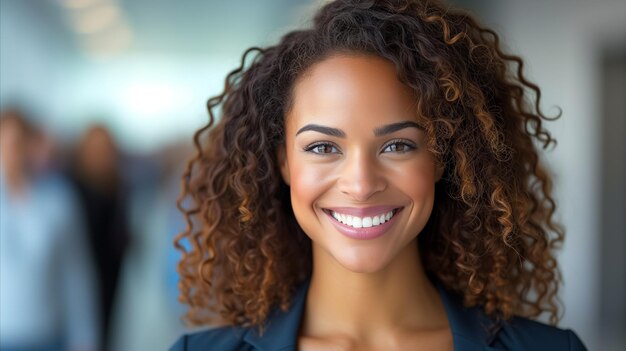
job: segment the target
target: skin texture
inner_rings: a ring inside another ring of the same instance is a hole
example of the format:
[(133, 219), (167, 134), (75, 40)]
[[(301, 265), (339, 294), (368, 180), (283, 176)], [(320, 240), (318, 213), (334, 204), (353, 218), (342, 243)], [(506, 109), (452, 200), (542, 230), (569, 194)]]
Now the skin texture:
[[(425, 148), (426, 136), (422, 129), (409, 127), (381, 136), (374, 136), (374, 130), (385, 125), (416, 120), (412, 92), (398, 80), (392, 63), (376, 56), (354, 55), (333, 55), (312, 67), (295, 85), (293, 106), (286, 118), (286, 141), (278, 156), (283, 179), (289, 185), (293, 210), (299, 224), (312, 241), (313, 253), (313, 273), (301, 335), (301, 349), (313, 349), (334, 346), (350, 349), (394, 349), (410, 346), (412, 341), (442, 349), (452, 344), (444, 309), (435, 289), (427, 278), (420, 261), (416, 238), (427, 222), (433, 207), (436, 183), (443, 172), (436, 165), (434, 156)], [(360, 240), (347, 237), (336, 230), (324, 208), (335, 207), (368, 207), (378, 205), (391, 205), (402, 208), (389, 231), (376, 239)], [(311, 123), (343, 130), (345, 137), (333, 136), (310, 130), (298, 133), (301, 128)]]

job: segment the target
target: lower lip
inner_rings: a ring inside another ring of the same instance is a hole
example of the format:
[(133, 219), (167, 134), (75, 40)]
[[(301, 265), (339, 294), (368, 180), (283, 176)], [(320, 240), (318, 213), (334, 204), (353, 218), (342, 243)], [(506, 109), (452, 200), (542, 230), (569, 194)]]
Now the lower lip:
[(379, 237), (385, 234), (393, 225), (397, 216), (402, 210), (404, 208), (399, 208), (390, 220), (380, 225), (374, 226), (367, 228), (355, 228), (344, 224), (340, 222), (333, 217), (331, 213), (324, 209), (324, 213), (329, 217), (332, 224), (336, 227), (338, 231), (344, 235), (353, 239), (364, 240), (374, 239)]

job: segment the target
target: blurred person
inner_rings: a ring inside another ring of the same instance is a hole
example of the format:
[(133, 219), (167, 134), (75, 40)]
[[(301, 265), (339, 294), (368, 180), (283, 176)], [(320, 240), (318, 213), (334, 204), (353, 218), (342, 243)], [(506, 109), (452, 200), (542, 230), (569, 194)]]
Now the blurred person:
[(53, 173), (62, 171), (61, 164), (62, 155), (59, 155), (57, 141), (51, 134), (41, 130), (38, 130), (32, 143), (35, 147), (31, 148), (31, 154), (30, 159), (32, 160), (31, 165), (32, 170), (37, 173), (47, 173), (45, 172)]
[[(557, 291), (562, 283), (555, 252), (564, 239), (564, 230), (554, 217), (555, 203), (551, 193), (552, 178), (539, 156), (539, 146), (546, 148), (556, 142), (542, 123), (550, 119), (539, 108), (540, 89), (524, 77), (521, 58), (503, 52), (497, 34), (478, 23), (471, 15), (434, 0), (334, 0), (321, 7), (309, 28), (289, 32), (274, 46), (246, 50), (241, 65), (227, 76), (224, 93), (208, 100), (209, 122), (194, 135), (196, 151), (185, 169), (179, 207), (184, 211), (187, 227), (174, 241), (183, 256), (178, 265), (180, 300), (189, 305), (186, 321), (197, 326), (219, 327), (182, 336), (171, 350), (410, 350), (585, 350), (575, 332), (556, 327), (560, 317)], [(532, 100), (525, 98), (527, 89), (536, 95)], [(536, 320), (546, 314), (550, 324)], [(213, 115), (221, 107), (221, 119)]]
[[(130, 155), (125, 160), (125, 174), (130, 185), (129, 201), (132, 241), (123, 264), (113, 320), (111, 345), (114, 350), (163, 350), (185, 329), (179, 318), (182, 306), (177, 300), (176, 287), (178, 276), (170, 261), (180, 259), (180, 253), (171, 247), (171, 238), (184, 227), (183, 219), (175, 206), (174, 185), (180, 186), (180, 180), (173, 182), (174, 174), (180, 174), (183, 157), (185, 147), (177, 143), (167, 145), (153, 153), (138, 155)], [(150, 310), (150, 314), (143, 313)]]
[(45, 350), (75, 350), (79, 351), (98, 350), (99, 339), (96, 294), (93, 267), (84, 238), (84, 226), (81, 213), (71, 188), (65, 179), (58, 173), (48, 168), (50, 152), (50, 138), (38, 129), (17, 109), (9, 109), (0, 112), (0, 349), (8, 351)]
[(100, 307), (102, 319), (101, 323), (104, 349), (108, 351), (111, 325), (111, 317), (114, 305), (119, 278), (121, 265), (129, 244), (129, 229), (124, 184), (119, 165), (120, 159), (119, 151), (111, 134), (105, 126), (93, 126), (86, 131), (76, 147), (74, 157), (71, 163), (70, 176), (77, 190), (82, 207), (86, 216), (87, 234), (89, 244), (95, 263), (100, 289)]

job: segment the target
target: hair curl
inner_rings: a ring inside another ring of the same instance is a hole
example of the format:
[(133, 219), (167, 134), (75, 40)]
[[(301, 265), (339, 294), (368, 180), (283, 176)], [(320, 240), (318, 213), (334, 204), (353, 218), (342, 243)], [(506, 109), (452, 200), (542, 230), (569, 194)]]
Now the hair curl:
[[(294, 218), (287, 185), (281, 179), (276, 156), (277, 147), (284, 142), (284, 119), (291, 106), (293, 83), (315, 63), (337, 53), (376, 55), (394, 63), (399, 79), (415, 92), (417, 114), (429, 137), (428, 148), (445, 167), (443, 178), (437, 183), (434, 211), (418, 240), (426, 271), (463, 297), (466, 305), (480, 305), (488, 315), (503, 321), (515, 315), (535, 318), (547, 312), (553, 325), (560, 319), (557, 292), (561, 278), (553, 252), (565, 237), (562, 227), (553, 220), (556, 205), (551, 195), (551, 177), (539, 159), (536, 141), (545, 149), (556, 142), (542, 126), (543, 120), (552, 120), (540, 111), (540, 89), (523, 76), (523, 59), (502, 52), (497, 33), (480, 25), (472, 16), (429, 0), (394, 0), (374, 1), (338, 0), (321, 7), (310, 29), (288, 32), (276, 46), (250, 49), (245, 52), (240, 66), (227, 76), (223, 93), (208, 100), (209, 123), (194, 135), (196, 154), (190, 159), (182, 180), (182, 191), (178, 204), (186, 219), (187, 227), (174, 241), (184, 255), (179, 263), (181, 301), (190, 305), (185, 320), (196, 325), (218, 320), (225, 323), (243, 326), (261, 326), (274, 305), (287, 310), (294, 288), (311, 273), (311, 243)], [(221, 118), (216, 122), (215, 109), (221, 107)]]

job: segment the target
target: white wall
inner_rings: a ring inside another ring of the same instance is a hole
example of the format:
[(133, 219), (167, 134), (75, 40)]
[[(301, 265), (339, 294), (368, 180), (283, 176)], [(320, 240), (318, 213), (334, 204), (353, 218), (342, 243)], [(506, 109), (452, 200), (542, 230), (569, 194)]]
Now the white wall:
[(25, 104), (28, 109), (33, 111), (45, 125), (51, 125), (61, 116), (63, 96), (66, 80), (66, 73), (75, 63), (75, 53), (62, 24), (54, 20), (50, 13), (54, 7), (50, 4), (42, 3), (31, 0), (16, 1), (12, 0), (2, 0), (0, 4), (0, 107), (10, 104)]

